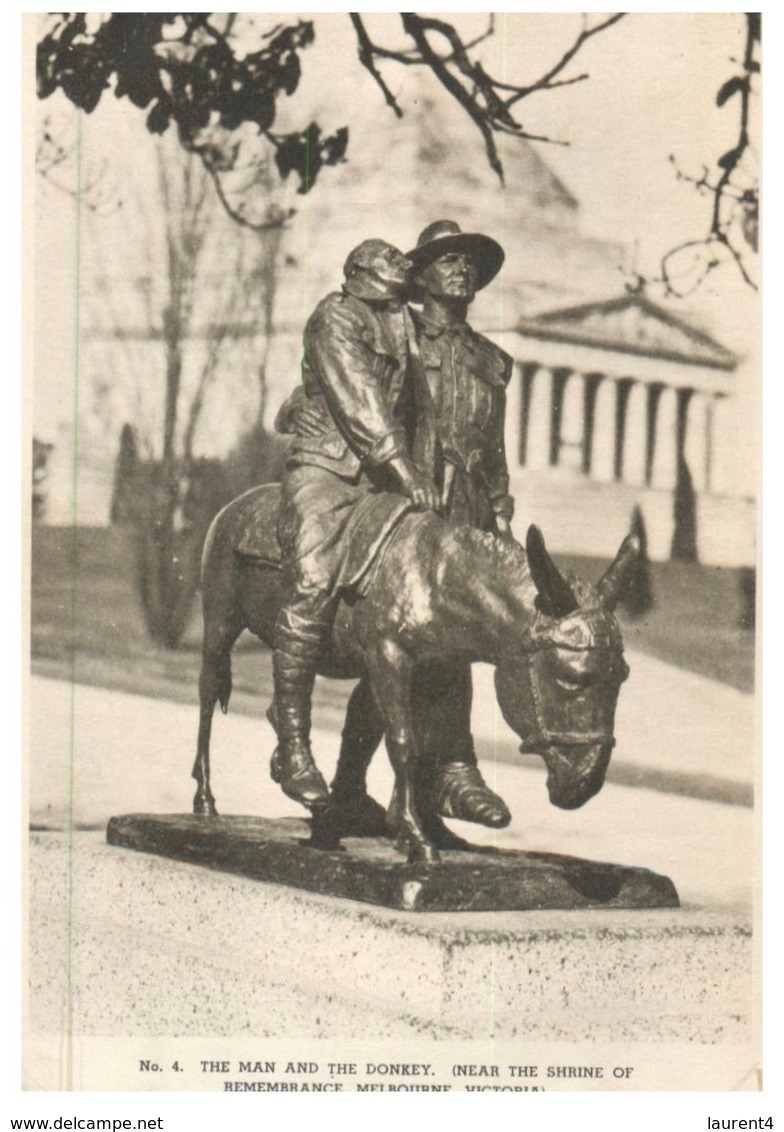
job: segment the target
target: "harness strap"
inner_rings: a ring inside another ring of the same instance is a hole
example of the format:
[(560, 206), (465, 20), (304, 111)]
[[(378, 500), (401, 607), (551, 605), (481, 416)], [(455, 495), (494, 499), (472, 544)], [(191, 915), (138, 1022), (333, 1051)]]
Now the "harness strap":
[(541, 699), (533, 675), (532, 668), (535, 652), (526, 655), (526, 670), (530, 694), (534, 709), (535, 733), (527, 743), (521, 744), (520, 749), (521, 753), (537, 753), (542, 746), (548, 747), (561, 745), (572, 746), (595, 744), (609, 745), (612, 749), (617, 744), (614, 736), (602, 731), (573, 732), (569, 731), (555, 731), (548, 728), (545, 721)]

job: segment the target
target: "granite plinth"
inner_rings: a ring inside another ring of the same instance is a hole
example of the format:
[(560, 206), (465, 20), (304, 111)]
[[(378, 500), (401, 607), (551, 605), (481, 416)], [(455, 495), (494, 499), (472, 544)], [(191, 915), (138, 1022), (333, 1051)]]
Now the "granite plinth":
[(307, 820), (232, 816), (209, 818), (186, 815), (135, 815), (111, 818), (107, 831), (108, 844), (160, 855), (260, 880), (405, 911), (415, 912), (665, 908), (679, 906), (678, 896), (670, 879), (647, 870), (545, 853), (474, 848), (442, 851), (442, 862), (431, 866), (407, 863), (390, 842), (377, 838), (346, 838), (343, 850), (319, 849), (307, 844), (311, 831)]
[(409, 1038), (506, 1042), (608, 1042), (742, 1044), (751, 1041), (754, 940), (746, 912), (697, 908), (515, 912), (451, 912), (417, 914), (326, 896), (108, 845), (104, 831), (33, 833), (30, 848), (29, 1000), (32, 1033), (59, 1034), (60, 1019), (67, 1018), (74, 1035), (213, 1038), (332, 1039), (396, 1043)]

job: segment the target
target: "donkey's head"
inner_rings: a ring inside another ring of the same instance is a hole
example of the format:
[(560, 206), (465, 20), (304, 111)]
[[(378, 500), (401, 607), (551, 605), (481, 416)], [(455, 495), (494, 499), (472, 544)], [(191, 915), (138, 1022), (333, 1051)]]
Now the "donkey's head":
[(595, 587), (563, 577), (548, 554), (540, 530), (533, 526), (528, 531), (526, 546), (529, 569), (537, 591), (535, 613), (522, 646), (502, 659), (496, 669), (496, 692), (504, 718), (522, 739), (521, 752), (541, 754), (548, 768), (547, 786), (551, 803), (565, 809), (579, 808), (602, 788), (614, 743), (614, 716), (620, 685), (628, 676), (620, 631), (613, 611), (629, 579), (641, 546), (634, 536), (627, 537), (610, 567)]

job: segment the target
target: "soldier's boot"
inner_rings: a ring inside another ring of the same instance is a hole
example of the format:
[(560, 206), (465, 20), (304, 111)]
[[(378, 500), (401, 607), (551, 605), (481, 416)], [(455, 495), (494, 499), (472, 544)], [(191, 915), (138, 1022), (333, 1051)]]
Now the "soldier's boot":
[(271, 776), (287, 796), (309, 808), (325, 806), (329, 799), (328, 786), (313, 760), (310, 743), (311, 717), (311, 700), (316, 674), (316, 668), (323, 641), (330, 628), (330, 622), (308, 621), (282, 609), (276, 625), (273, 671), (275, 695), (275, 723), (278, 741), (270, 766)]
[(487, 786), (478, 768), (472, 745), (460, 759), (441, 763), (437, 771), (435, 786), (435, 810), (441, 816), (476, 823), (492, 828), (504, 828), (511, 823), (511, 813), (502, 799)]
[(447, 668), (443, 675), (447, 689), (439, 700), (438, 737), (437, 748), (440, 752), (433, 784), (434, 809), (438, 815), (483, 825), (492, 828), (505, 828), (511, 821), (511, 814), (503, 800), (487, 786), (478, 768), (471, 733), (472, 682), (470, 667)]

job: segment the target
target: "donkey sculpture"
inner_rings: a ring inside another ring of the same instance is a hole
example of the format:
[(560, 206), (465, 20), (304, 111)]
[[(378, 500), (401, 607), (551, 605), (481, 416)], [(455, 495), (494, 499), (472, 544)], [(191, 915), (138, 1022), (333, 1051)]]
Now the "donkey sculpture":
[[(355, 695), (360, 699), (372, 689), (394, 774), (395, 789), (388, 817), (397, 843), (412, 862), (438, 862), (435, 830), (446, 828), (419, 812), (416, 774), (423, 746), (415, 708), (415, 685), (428, 664), (487, 662), (495, 666), (495, 690), (503, 716), (521, 739), (521, 752), (541, 754), (546, 764), (549, 801), (564, 809), (578, 808), (601, 789), (614, 744), (614, 716), (620, 685), (628, 676), (621, 636), (613, 611), (639, 553), (639, 541), (629, 535), (596, 587), (560, 575), (536, 526), (529, 528), (525, 550), (468, 527), (451, 525), (432, 513), (410, 513), (402, 518), (383, 552), (363, 595), (341, 603), (320, 673), (339, 678), (362, 678)], [(251, 514), (274, 531), (280, 491), (275, 485), (255, 488), (220, 511), (208, 532), (202, 566), (204, 630), (198, 746), (192, 774), (197, 783), (193, 812), (206, 816), (217, 813), (210, 787), (209, 748), (212, 716), (217, 701), (226, 712), (231, 689), (230, 651), (244, 627), (270, 645), (283, 587), (279, 564), (237, 554)], [(378, 737), (357, 741), (350, 706), (336, 781), (353, 781), (362, 792), (364, 771)]]

